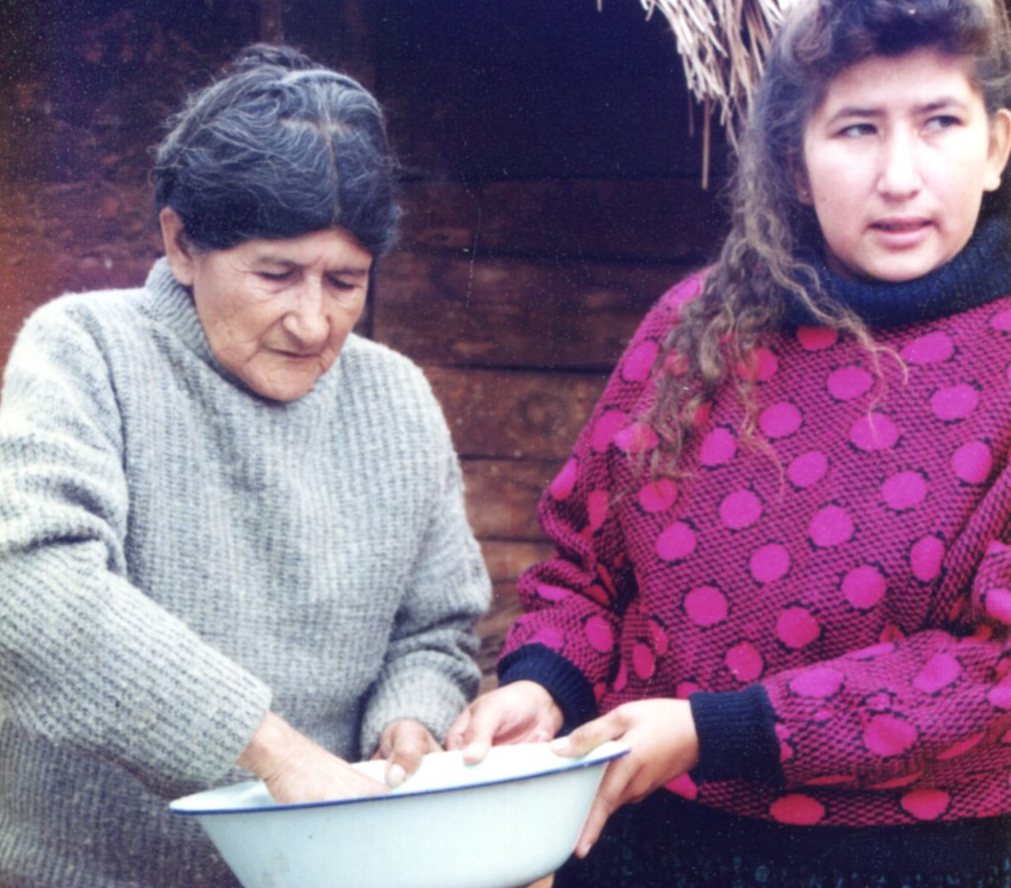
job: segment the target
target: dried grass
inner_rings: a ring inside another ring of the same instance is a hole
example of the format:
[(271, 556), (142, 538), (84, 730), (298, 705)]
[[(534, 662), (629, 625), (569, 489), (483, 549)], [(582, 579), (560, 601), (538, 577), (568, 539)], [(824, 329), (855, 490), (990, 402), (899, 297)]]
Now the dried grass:
[(703, 188), (708, 184), (709, 164), (710, 118), (714, 108), (718, 109), (720, 123), (725, 127), (732, 144), (736, 144), (736, 129), (747, 108), (748, 101), (760, 76), (772, 36), (782, 21), (785, 12), (795, 0), (639, 0), (649, 19), (657, 10), (668, 20), (684, 67), (688, 87), (695, 99), (703, 105)]

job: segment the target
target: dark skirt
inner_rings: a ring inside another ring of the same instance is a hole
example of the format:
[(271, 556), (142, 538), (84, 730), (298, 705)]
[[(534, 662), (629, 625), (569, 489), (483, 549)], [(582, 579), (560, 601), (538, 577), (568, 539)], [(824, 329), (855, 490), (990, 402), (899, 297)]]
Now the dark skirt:
[(1011, 888), (1011, 816), (955, 823), (873, 828), (789, 827), (722, 814), (661, 790), (637, 805), (626, 806), (611, 817), (603, 835), (585, 860), (572, 859), (555, 875), (554, 888), (690, 888), (694, 886), (790, 888)]

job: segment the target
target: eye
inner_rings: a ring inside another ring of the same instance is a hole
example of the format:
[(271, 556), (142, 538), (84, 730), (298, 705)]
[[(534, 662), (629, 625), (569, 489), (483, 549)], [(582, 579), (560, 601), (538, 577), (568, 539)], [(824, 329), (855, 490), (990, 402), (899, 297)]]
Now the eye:
[(927, 120), (925, 128), (930, 131), (938, 131), (954, 127), (961, 125), (961, 119), (955, 115), (947, 114), (939, 114), (931, 117)]
[(350, 292), (355, 290), (360, 286), (359, 281), (340, 277), (331, 277), (329, 280), (330, 286), (341, 292)]
[(268, 271), (262, 270), (257, 272), (257, 275), (264, 280), (272, 282), (283, 282), (291, 279), (293, 272), (290, 270), (276, 271)]
[(837, 135), (844, 138), (851, 139), (856, 139), (875, 134), (875, 128), (872, 124), (864, 122), (851, 124), (838, 131)]

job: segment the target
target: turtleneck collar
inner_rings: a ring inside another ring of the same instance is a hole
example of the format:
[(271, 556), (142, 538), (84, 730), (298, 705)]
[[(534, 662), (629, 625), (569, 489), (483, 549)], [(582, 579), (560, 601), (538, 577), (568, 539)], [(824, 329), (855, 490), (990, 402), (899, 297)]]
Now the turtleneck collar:
[[(927, 321), (954, 314), (985, 303), (1011, 292), (1011, 226), (1002, 216), (996, 216), (980, 223), (969, 242), (956, 257), (931, 273), (911, 281), (896, 284), (862, 281), (844, 277), (827, 266), (821, 249), (808, 248), (803, 251), (803, 260), (815, 270), (825, 293), (837, 302), (853, 310), (871, 328), (886, 328)], [(795, 302), (788, 304), (786, 316), (787, 322), (796, 325), (817, 323), (804, 308)]]

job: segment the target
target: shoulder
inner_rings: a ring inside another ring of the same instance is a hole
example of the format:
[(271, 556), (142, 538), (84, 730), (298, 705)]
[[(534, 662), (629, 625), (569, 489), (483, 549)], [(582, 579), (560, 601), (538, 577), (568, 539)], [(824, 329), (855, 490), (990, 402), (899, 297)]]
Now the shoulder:
[(705, 276), (705, 271), (688, 276), (671, 287), (655, 302), (640, 324), (618, 363), (617, 374), (628, 382), (644, 382), (651, 374), (653, 363), (659, 354), (663, 344), (672, 329), (676, 326), (683, 306), (696, 298), (701, 294)]
[(144, 291), (140, 288), (130, 289), (113, 289), (63, 294), (41, 305), (27, 318), (21, 334), (45, 337), (51, 335), (94, 337), (104, 328), (138, 323), (140, 319), (138, 308)]

